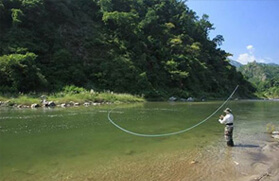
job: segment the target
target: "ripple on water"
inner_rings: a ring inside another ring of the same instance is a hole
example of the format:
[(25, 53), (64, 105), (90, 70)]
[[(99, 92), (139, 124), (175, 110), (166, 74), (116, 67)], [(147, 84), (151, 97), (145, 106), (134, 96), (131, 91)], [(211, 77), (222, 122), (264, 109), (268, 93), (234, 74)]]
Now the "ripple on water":
[[(255, 102), (245, 104), (245, 110), (242, 104), (235, 103), (230, 105), (236, 114), (236, 122), (234, 134), (236, 147), (228, 149), (223, 139), (223, 127), (216, 123), (213, 119), (191, 131), (178, 136), (159, 138), (140, 138), (128, 135), (113, 127), (107, 119), (108, 109), (76, 109), (54, 110), (42, 112), (19, 112), (9, 115), (5, 113), (0, 115), (1, 145), (4, 149), (5, 158), (1, 157), (1, 165), (5, 165), (1, 179), (12, 180), (50, 180), (70, 180), (74, 181), (85, 180), (152, 180), (156, 181), (183, 180), (187, 181), (192, 180), (198, 181), (215, 180), (236, 180), (243, 176), (254, 174), (253, 169), (262, 168), (267, 163), (261, 153), (262, 144), (265, 139), (265, 118), (269, 121), (277, 121), (277, 111), (270, 116), (266, 110), (271, 111), (277, 106), (272, 105), (272, 109), (267, 109), (268, 105), (257, 104)], [(169, 132), (178, 127), (185, 127), (185, 118), (199, 120), (207, 115), (216, 104), (207, 103), (208, 109), (201, 105), (186, 106), (182, 104), (155, 104), (149, 103), (147, 109), (137, 107), (129, 109), (124, 108), (113, 110), (113, 115), (121, 125), (131, 128), (151, 133), (166, 126)], [(12, 167), (23, 172), (29, 172), (33, 174), (27, 176), (17, 171), (11, 172)], [(32, 134), (36, 132), (36, 136), (26, 136), (18, 135), (24, 133)]]

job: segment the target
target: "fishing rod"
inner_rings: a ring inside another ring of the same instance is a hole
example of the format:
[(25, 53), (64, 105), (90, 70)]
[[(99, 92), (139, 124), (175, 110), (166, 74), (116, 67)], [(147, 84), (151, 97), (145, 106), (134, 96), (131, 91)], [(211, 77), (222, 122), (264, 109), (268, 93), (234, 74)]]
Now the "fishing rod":
[(113, 121), (110, 116), (111, 114), (117, 107), (113, 109), (108, 112), (108, 119), (112, 125), (113, 124), (116, 127), (122, 131), (135, 136), (146, 137), (159, 137), (170, 136), (179, 134), (184, 133), (191, 130), (196, 127), (202, 124), (208, 120), (216, 114), (226, 103), (230, 100), (237, 90), (239, 86), (238, 84), (233, 91), (227, 99), (211, 114), (206, 118), (198, 123), (190, 127), (179, 131), (167, 133), (155, 134), (147, 134), (134, 132), (126, 129), (120, 126)]

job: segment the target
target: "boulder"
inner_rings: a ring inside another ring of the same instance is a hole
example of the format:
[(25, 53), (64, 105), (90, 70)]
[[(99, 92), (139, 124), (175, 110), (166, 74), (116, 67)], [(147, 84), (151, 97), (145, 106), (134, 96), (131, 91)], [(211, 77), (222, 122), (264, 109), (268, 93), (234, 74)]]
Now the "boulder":
[(74, 106), (75, 103), (72, 101), (70, 101), (69, 104), (70, 106)]
[(195, 101), (194, 100), (194, 98), (190, 97), (186, 100), (189, 102)]
[(87, 106), (91, 105), (89, 104), (91, 103), (86, 102), (82, 105)]
[(31, 105), (31, 108), (39, 108), (41, 106), (39, 104), (35, 103)]
[(67, 104), (64, 103), (59, 106), (63, 107), (67, 107)]
[(48, 104), (49, 107), (55, 107), (57, 105), (53, 102), (55, 101), (49, 101)]
[(44, 100), (41, 101), (43, 102), (41, 102), (43, 107), (48, 107), (48, 101)]
[(101, 103), (94, 102), (92, 105), (95, 106), (101, 105)]
[(177, 99), (177, 98), (173, 96), (169, 98), (169, 101), (176, 101)]
[(80, 106), (80, 103), (74, 103), (74, 106)]

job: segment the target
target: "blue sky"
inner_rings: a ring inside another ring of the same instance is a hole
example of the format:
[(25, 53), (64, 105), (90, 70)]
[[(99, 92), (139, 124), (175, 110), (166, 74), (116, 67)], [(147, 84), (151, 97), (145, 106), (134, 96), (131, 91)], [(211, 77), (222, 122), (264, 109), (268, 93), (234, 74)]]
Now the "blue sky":
[(223, 35), (225, 40), (220, 48), (234, 55), (230, 58), (244, 64), (256, 60), (257, 62), (268, 63), (275, 63), (279, 64), (279, 0), (188, 0), (186, 3), (189, 8), (196, 12), (199, 17), (205, 14), (209, 15), (209, 21), (214, 24), (215, 30), (211, 30), (210, 37), (213, 38), (218, 34)]

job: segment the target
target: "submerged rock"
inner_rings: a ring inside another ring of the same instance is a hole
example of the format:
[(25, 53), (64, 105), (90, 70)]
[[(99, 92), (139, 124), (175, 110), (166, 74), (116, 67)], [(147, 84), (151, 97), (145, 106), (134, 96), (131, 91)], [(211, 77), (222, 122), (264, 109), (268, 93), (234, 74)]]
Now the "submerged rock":
[(199, 161), (193, 160), (189, 163), (192, 164), (197, 164), (198, 162)]
[(126, 156), (127, 155), (131, 155), (135, 153), (135, 151), (133, 150), (129, 150), (131, 149), (125, 151)]

